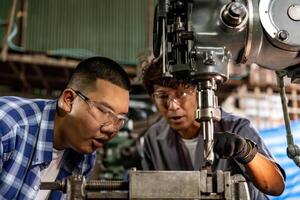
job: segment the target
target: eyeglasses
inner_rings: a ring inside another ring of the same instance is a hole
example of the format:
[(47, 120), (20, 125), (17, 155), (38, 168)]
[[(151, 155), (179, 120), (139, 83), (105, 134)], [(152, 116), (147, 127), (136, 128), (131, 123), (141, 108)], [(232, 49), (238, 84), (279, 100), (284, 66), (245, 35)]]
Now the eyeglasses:
[(128, 117), (125, 115), (121, 115), (114, 113), (111, 109), (100, 103), (92, 100), (79, 91), (71, 88), (76, 94), (90, 106), (94, 106), (98, 111), (101, 117), (101, 120), (106, 119), (105, 122), (109, 122), (113, 124), (113, 125), (117, 130), (117, 131), (123, 128), (126, 124), (128, 120)]
[(172, 101), (173, 101), (178, 104), (180, 104), (187, 100), (188, 97), (192, 96), (192, 95), (195, 90), (195, 88), (187, 88), (185, 89), (177, 89), (173, 94), (165, 93), (167, 92), (162, 92), (158, 91), (153, 93), (152, 95), (157, 104), (166, 106)]

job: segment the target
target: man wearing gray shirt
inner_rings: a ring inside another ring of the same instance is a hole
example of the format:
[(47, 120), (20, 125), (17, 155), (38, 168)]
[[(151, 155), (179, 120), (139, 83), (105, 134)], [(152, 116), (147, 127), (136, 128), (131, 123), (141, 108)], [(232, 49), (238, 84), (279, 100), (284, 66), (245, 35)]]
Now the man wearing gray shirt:
[[(201, 170), (205, 164), (203, 156), (204, 148), (204, 140), (200, 125), (195, 119), (195, 111), (197, 106), (196, 95), (196, 88), (186, 80), (179, 80), (175, 78), (162, 78), (162, 69), (161, 58), (155, 60), (144, 70), (143, 77), (143, 82), (148, 92), (151, 96), (162, 118), (150, 127), (145, 134), (143, 151), (144, 153), (144, 168), (148, 170)], [(250, 198), (259, 200), (268, 199), (267, 195), (279, 195), (283, 192), (285, 185), (284, 180), (285, 174), (283, 169), (277, 164), (256, 130), (251, 125), (249, 120), (233, 115), (221, 110), (221, 120), (214, 123), (214, 145), (215, 159), (212, 167), (213, 171), (218, 170), (229, 171), (233, 174), (241, 174), (246, 178), (249, 188)]]

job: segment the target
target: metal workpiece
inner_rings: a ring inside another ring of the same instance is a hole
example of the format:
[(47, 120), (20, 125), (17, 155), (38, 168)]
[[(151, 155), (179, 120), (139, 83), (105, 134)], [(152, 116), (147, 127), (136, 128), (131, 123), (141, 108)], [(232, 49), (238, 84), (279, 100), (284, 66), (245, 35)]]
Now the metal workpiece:
[(68, 189), (66, 190), (55, 188), (56, 182), (48, 183), (42, 183), (40, 188), (54, 190), (62, 190), (66, 195), (66, 199), (71, 200), (104, 199), (119, 199), (142, 200), (159, 200), (163, 199), (168, 200), (174, 199), (183, 200), (211, 199), (234, 200), (248, 200), (249, 196), (248, 187), (244, 177), (240, 175), (231, 175), (230, 172), (217, 171), (216, 173), (210, 173), (206, 170), (196, 171), (135, 171), (133, 170), (129, 172), (129, 182), (123, 181), (111, 181), (101, 180), (85, 181), (85, 177), (81, 176), (70, 176), (64, 181)]
[(130, 173), (130, 186), (129, 195), (130, 199), (135, 200), (139, 199), (142, 200), (151, 199), (155, 200), (162, 199), (187, 199), (191, 200), (200, 199), (205, 199), (246, 200), (250, 198), (247, 184), (244, 177), (240, 175), (231, 175), (230, 172), (217, 171), (216, 173), (210, 173), (206, 170), (202, 170), (200, 171), (136, 171)]
[(130, 187), (129, 196), (131, 200), (140, 199), (186, 199), (195, 199), (199, 198), (200, 190), (199, 191), (200, 181), (199, 172), (195, 173), (191, 171), (182, 172), (168, 171), (138, 171), (130, 173)]

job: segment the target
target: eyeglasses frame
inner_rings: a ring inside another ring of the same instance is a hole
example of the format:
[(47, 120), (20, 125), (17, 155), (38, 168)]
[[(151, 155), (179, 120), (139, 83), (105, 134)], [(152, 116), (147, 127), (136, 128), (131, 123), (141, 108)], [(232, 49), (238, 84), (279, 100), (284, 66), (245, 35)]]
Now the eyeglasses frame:
[[(105, 114), (108, 113), (110, 117), (110, 119), (115, 119), (123, 121), (119, 127), (118, 126), (118, 130), (122, 129), (125, 126), (129, 119), (127, 116), (123, 115), (117, 114), (109, 108), (106, 106), (96, 101), (91, 100), (91, 99), (78, 90), (76, 90), (72, 88), (69, 88), (73, 91), (74, 91), (77, 96), (78, 96), (90, 106), (90, 101), (94, 107), (95, 106), (100, 112), (101, 112)], [(116, 125), (116, 121), (114, 120), (112, 120), (112, 124), (115, 125)]]

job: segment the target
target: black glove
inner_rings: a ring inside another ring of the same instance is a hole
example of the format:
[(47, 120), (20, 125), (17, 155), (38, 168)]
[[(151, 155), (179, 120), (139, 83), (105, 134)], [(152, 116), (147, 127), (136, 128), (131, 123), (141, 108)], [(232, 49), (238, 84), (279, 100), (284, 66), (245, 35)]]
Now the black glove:
[(255, 143), (250, 140), (246, 139), (243, 138), (238, 135), (226, 132), (220, 132), (222, 133), (218, 133), (214, 134), (214, 150), (220, 157), (221, 158), (234, 158), (239, 162), (243, 164), (245, 164), (251, 161), (255, 156), (257, 152), (257, 148)]

